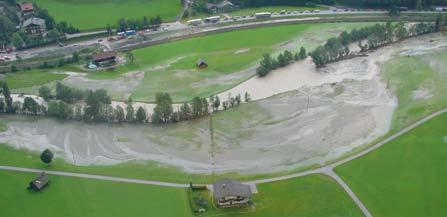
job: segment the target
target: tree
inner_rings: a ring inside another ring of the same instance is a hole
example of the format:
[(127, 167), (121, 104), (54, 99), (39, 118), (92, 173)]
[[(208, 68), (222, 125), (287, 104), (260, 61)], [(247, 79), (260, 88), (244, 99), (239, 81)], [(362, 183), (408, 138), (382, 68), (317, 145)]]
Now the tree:
[(40, 108), (39, 104), (32, 98), (30, 97), (25, 97), (23, 105), (23, 110), (26, 114), (27, 113), (35, 115), (39, 113)]
[(187, 120), (191, 118), (191, 109), (188, 103), (183, 103), (181, 107), (180, 106), (179, 120)]
[(299, 57), (301, 59), (305, 59), (307, 56), (306, 50), (303, 46), (300, 48)]
[(46, 35), (46, 39), (49, 41), (55, 41), (59, 40), (63, 38), (63, 36), (57, 29), (53, 29), (49, 31), (48, 31)]
[(423, 10), (423, 5), (422, 0), (416, 0), (416, 7), (415, 5), (416, 10), (420, 11)]
[(110, 36), (112, 34), (112, 30), (110, 24), (107, 24), (106, 30), (108, 35)]
[(277, 59), (280, 67), (284, 67), (284, 66), (288, 65), (288, 62), (285, 56), (281, 53), (281, 55), (280, 53)]
[(192, 115), (195, 119), (196, 118), (202, 115), (202, 107), (203, 109), (202, 101), (200, 97), (194, 97), (192, 101)]
[(26, 46), (25, 42), (21, 36), (18, 32), (17, 32), (12, 35), (12, 42), (15, 48), (16, 47), (18, 49), (22, 49), (26, 47)]
[(290, 51), (286, 50), (283, 55), (287, 63), (287, 65), (291, 63), (292, 62), (294, 58), (293, 59), (293, 55)]
[(72, 62), (76, 63), (77, 62), (80, 60), (79, 53), (78, 52), (74, 52), (72, 56)]
[(54, 156), (52, 152), (48, 149), (46, 149), (41, 153), (40, 158), (42, 162), (48, 164), (48, 166), (51, 162)]
[(344, 31), (343, 31), (340, 36), (340, 40), (342, 45), (346, 46), (349, 45), (351, 38), (350, 40), (350, 36), (348, 32)]
[(15, 111), (13, 107), (13, 100), (10, 94), (10, 91), (6, 81), (0, 80), (0, 91), (3, 95), (5, 101), (6, 107), (6, 112), (9, 113), (14, 113)]
[(119, 105), (117, 105), (114, 111), (114, 117), (116, 122), (120, 123), (125, 121), (124, 109)]
[(126, 104), (127, 104), (126, 111), (126, 120), (129, 122), (133, 122), (135, 118), (134, 109), (132, 104), (133, 102), (131, 101), (133, 101), (131, 97), (129, 97)]
[(0, 41), (5, 42), (9, 42), (10, 40), (11, 35), (13, 34), (15, 30), (15, 26), (13, 22), (6, 16), (0, 16), (0, 29), (3, 31), (0, 31)]
[(256, 70), (256, 72), (259, 77), (263, 77), (267, 75), (270, 71), (271, 70), (269, 70), (265, 67), (261, 65), (262, 66), (259, 66)]
[(213, 106), (215, 112), (216, 111), (219, 109), (221, 103), (220, 102), (220, 98), (217, 96), (215, 96), (215, 99), (212, 106)]
[(172, 99), (168, 93), (161, 93), (161, 92), (156, 94), (156, 104), (152, 117), (152, 123), (167, 123), (171, 120), (173, 113), (172, 103)]
[(244, 99), (245, 97), (245, 102), (247, 102), (251, 101), (251, 98), (248, 92), (245, 92)]
[(143, 123), (147, 121), (147, 117), (146, 112), (143, 107), (140, 106), (137, 111), (136, 114), (136, 121), (140, 123)]
[(41, 86), (39, 89), (39, 96), (43, 98), (46, 102), (47, 101), (51, 98), (51, 89), (49, 87), (45, 86)]
[(134, 56), (132, 52), (130, 51), (128, 52), (126, 52), (126, 58), (129, 62), (130, 63), (132, 64), (134, 61)]

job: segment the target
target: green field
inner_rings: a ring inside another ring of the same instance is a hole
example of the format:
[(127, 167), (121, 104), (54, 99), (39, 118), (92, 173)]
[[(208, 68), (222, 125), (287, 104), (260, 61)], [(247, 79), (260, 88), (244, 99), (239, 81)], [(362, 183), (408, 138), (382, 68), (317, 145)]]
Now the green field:
[(0, 183), (4, 188), (0, 193), (0, 198), (1, 216), (7, 217), (11, 216), (30, 217), (94, 217), (105, 216), (109, 217), (140, 216), (186, 217), (192, 216), (189, 205), (186, 191), (183, 189), (146, 185), (84, 179), (68, 177), (50, 176), (51, 182), (50, 186), (40, 192), (30, 192), (26, 190), (28, 183), (38, 174), (30, 173), (24, 173), (5, 171), (0, 171)]
[(32, 70), (28, 71), (23, 71), (12, 73), (7, 73), (6, 76), (6, 80), (10, 89), (29, 88), (42, 85), (49, 83), (53, 81), (60, 80), (64, 79), (67, 76), (63, 74), (56, 74), (48, 71), (40, 70)]
[[(442, 108), (447, 107), (447, 99), (446, 95), (447, 91), (447, 50), (443, 50), (434, 53), (407, 57), (408, 56), (399, 57), (392, 59), (384, 65), (384, 70), (383, 75), (384, 79), (398, 99), (399, 105), (393, 117), (393, 130), (397, 130), (408, 125), (418, 119)], [(420, 96), (417, 98), (418, 92)]]
[(447, 206), (445, 206), (447, 175), (447, 130), (446, 126), (447, 120), (447, 113), (435, 118), (373, 152), (363, 157), (336, 168), (336, 172), (341, 176), (359, 197), (369, 210), (373, 216), (389, 217), (402, 216), (408, 217), (431, 216), (447, 216)]
[(82, 30), (97, 29), (105, 29), (108, 24), (115, 26), (120, 18), (131, 19), (139, 18), (140, 19), (144, 17), (142, 16), (153, 17), (160, 15), (164, 21), (173, 21), (180, 12), (181, 10), (181, 6), (180, 1), (176, 0), (91, 0), (32, 0), (30, 1), (36, 3), (41, 7), (48, 10), (49, 14), (55, 18), (57, 22), (66, 21), (69, 23)]
[[(120, 67), (114, 72), (106, 71), (89, 74), (90, 79), (113, 79), (120, 75), (129, 71), (138, 70), (146, 71), (145, 77), (142, 83), (133, 94), (134, 99), (141, 101), (152, 101), (156, 92), (169, 92), (175, 101), (185, 101), (197, 96), (206, 97), (232, 87), (250, 77), (253, 73), (237, 73), (249, 68), (257, 63), (264, 53), (271, 53), (287, 49), (295, 51), (301, 46), (305, 46), (309, 51), (321, 43), (343, 31), (367, 25), (363, 23), (338, 23), (334, 24), (308, 24), (276, 26), (229, 32), (184, 40), (140, 49), (133, 51), (136, 61), (131, 65)], [(203, 57), (210, 66), (204, 70), (198, 70), (195, 65), (196, 61)], [(154, 70), (149, 70), (156, 66), (164, 66)]]
[[(26, 191), (27, 184), (37, 174), (6, 171), (0, 171), (0, 183), (4, 188), (0, 193), (0, 202), (3, 216), (40, 217), (65, 216), (69, 217), (74, 216), (92, 217), (103, 216), (152, 216), (175, 217), (180, 216), (184, 217), (193, 216), (191, 213), (186, 189), (171, 188), (156, 186), (85, 179), (50, 175), (51, 185), (41, 192), (35, 193)], [(276, 217), (289, 217), (293, 216), (312, 217), (340, 216), (347, 217), (358, 217), (363, 216), (353, 202), (337, 183), (328, 177), (321, 175), (314, 175), (305, 177), (272, 183), (258, 185), (258, 193), (253, 196), (253, 206), (249, 208), (219, 209), (214, 206), (208, 193), (206, 193), (209, 206), (206, 213), (199, 216), (213, 216)]]

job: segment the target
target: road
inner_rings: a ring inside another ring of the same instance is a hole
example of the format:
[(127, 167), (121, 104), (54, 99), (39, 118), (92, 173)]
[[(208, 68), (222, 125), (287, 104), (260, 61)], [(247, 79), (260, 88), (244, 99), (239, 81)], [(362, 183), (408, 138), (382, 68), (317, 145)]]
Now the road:
[[(400, 130), (396, 133), (376, 144), (360, 152), (336, 162), (317, 169), (310, 170), (293, 174), (271, 178), (266, 179), (262, 179), (245, 182), (246, 184), (251, 185), (274, 182), (296, 178), (314, 174), (323, 174), (333, 178), (344, 190), (349, 195), (366, 217), (372, 217), (372, 215), (360, 200), (344, 181), (334, 172), (334, 168), (348, 162), (363, 156), (379, 148), (432, 119), (447, 112), (447, 108), (446, 108), (439, 111), (435, 112), (412, 124)], [(75, 173), (60, 171), (44, 170), (27, 168), (10, 166), (0, 166), (0, 170), (15, 171), (21, 172), (36, 173), (44, 172), (53, 175), (82, 178), (120, 182), (163, 186), (166, 187), (187, 188), (190, 184), (185, 184), (166, 182), (154, 181), (106, 176), (86, 174), (82, 173)]]

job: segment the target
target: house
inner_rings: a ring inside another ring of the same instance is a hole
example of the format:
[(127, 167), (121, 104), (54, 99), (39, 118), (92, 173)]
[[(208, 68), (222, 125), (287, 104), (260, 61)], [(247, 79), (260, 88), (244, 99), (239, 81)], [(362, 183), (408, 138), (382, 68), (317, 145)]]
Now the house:
[(250, 186), (241, 183), (240, 181), (228, 179), (223, 179), (213, 184), (213, 196), (215, 201), (219, 207), (231, 207), (248, 205), (251, 201), (252, 194)]
[(32, 3), (24, 2), (17, 4), (23, 18), (24, 19), (30, 18), (34, 13), (34, 7)]
[(207, 10), (212, 13), (227, 13), (232, 11), (236, 9), (235, 5), (229, 1), (227, 0), (225, 0), (221, 2), (216, 4), (208, 3), (207, 6)]
[(48, 175), (46, 173), (42, 172), (43, 173), (40, 173), (38, 177), (37, 177), (32, 181), (29, 184), (28, 190), (31, 190), (40, 191), (51, 183), (50, 182)]
[(46, 30), (45, 24), (45, 20), (40, 18), (34, 17), (28, 19), (23, 22), (22, 27), (29, 36), (41, 36), (45, 34)]
[(93, 54), (92, 57), (93, 63), (96, 65), (102, 65), (102, 66), (116, 63), (117, 53), (114, 51), (104, 51), (106, 52), (101, 52)]
[(198, 60), (196, 64), (196, 65), (199, 69), (203, 69), (208, 67), (208, 66), (207, 62), (203, 59), (202, 58)]

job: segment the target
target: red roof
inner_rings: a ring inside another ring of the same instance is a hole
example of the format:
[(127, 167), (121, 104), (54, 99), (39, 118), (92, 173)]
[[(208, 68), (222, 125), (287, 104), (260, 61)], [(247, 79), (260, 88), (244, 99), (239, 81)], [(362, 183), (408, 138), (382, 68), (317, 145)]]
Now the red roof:
[(23, 12), (27, 12), (32, 11), (34, 10), (33, 5), (32, 3), (21, 3), (20, 5), (19, 3), (21, 11)]

